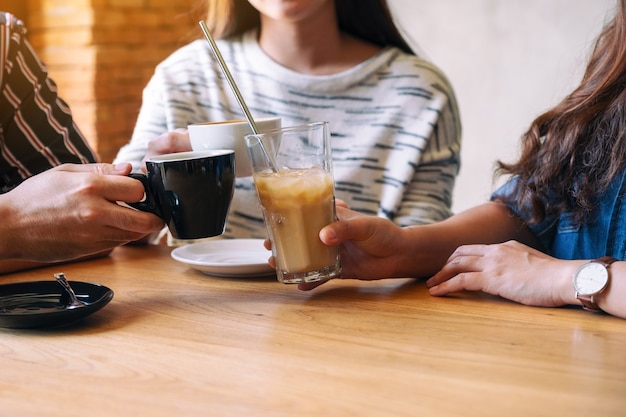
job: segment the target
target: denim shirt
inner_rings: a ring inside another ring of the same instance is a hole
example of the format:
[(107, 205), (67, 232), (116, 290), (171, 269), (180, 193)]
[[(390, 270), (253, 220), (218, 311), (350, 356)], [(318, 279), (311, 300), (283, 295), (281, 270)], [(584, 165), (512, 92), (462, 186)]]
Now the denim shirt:
[[(567, 213), (547, 218), (538, 224), (527, 224), (531, 231), (540, 239), (546, 253), (556, 258), (569, 260), (580, 259), (594, 259), (608, 255), (624, 261), (626, 253), (626, 203), (624, 197), (626, 189), (626, 170), (614, 179), (607, 190), (600, 198), (597, 207), (591, 214), (586, 224), (578, 226), (573, 225)], [(514, 180), (513, 178), (493, 193), (492, 200), (511, 191)], [(530, 216), (520, 207), (512, 205), (508, 207), (524, 221)]]

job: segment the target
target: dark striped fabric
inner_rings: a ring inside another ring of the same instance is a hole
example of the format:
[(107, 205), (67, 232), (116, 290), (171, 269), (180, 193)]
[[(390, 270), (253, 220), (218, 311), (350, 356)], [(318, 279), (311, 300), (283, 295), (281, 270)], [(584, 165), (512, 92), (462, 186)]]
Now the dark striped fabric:
[[(238, 38), (218, 41), (220, 49), (254, 117), (281, 117), (283, 127), (315, 121), (328, 121), (330, 125), (336, 195), (356, 211), (388, 218), (400, 225), (430, 223), (444, 219), (451, 214), (452, 193), (460, 162), (461, 125), (454, 91), (441, 71), (430, 62), (395, 48), (386, 48), (365, 62), (340, 73), (324, 76), (300, 74), (276, 63), (259, 47), (255, 31)], [(146, 152), (149, 140), (165, 132), (186, 127), (191, 123), (245, 118), (206, 41), (200, 40), (181, 48), (159, 65), (144, 92), (143, 103), (131, 141), (118, 152), (116, 162), (132, 162), (136, 170)], [(265, 237), (265, 230), (252, 179), (239, 177), (224, 237)]]
[(0, 12), (0, 192), (7, 192), (29, 177), (63, 163), (87, 163), (96, 161), (96, 156), (73, 121), (70, 109), (57, 95), (57, 87), (49, 77), (46, 68), (37, 57), (25, 37), (26, 30), (21, 22), (9, 13)]

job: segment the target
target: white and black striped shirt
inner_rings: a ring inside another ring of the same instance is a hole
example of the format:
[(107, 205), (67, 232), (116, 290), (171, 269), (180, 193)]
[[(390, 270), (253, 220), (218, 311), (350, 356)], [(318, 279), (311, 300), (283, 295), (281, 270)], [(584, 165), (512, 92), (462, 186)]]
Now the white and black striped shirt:
[[(400, 225), (430, 223), (450, 216), (453, 185), (460, 166), (460, 119), (453, 89), (439, 69), (429, 62), (394, 48), (386, 48), (370, 59), (348, 70), (333, 75), (315, 76), (297, 73), (278, 64), (262, 51), (253, 30), (236, 39), (218, 40), (218, 45), (254, 117), (281, 116), (283, 127), (322, 120), (330, 123), (336, 195), (356, 211), (386, 217)], [(132, 162), (136, 170), (146, 152), (148, 140), (164, 133), (194, 123), (245, 118), (206, 41), (198, 40), (183, 47), (159, 64), (144, 91), (142, 106), (131, 141), (117, 155), (116, 162)], [(265, 230), (253, 183), (251, 178), (238, 178), (225, 237), (265, 237)]]
[(18, 185), (26, 178), (63, 163), (87, 163), (96, 161), (96, 156), (75, 124), (69, 108), (64, 101), (59, 98), (55, 84), (48, 76), (47, 69), (41, 62), (24, 36), (26, 31), (21, 22), (9, 13), (0, 12), (0, 192), (5, 193)]

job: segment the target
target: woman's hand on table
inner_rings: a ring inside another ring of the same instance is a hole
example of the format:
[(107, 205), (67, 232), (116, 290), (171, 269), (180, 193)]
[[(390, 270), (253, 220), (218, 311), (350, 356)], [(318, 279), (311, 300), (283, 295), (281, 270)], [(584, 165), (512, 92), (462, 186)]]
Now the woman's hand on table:
[(501, 244), (483, 245), (467, 245), (459, 247), (449, 258), (443, 268), (426, 282), (432, 296), (441, 296), (464, 290), (479, 291), (498, 296), (527, 305), (553, 307), (575, 303), (571, 278), (573, 273), (584, 261), (564, 261), (552, 257), (516, 241), (509, 241)]

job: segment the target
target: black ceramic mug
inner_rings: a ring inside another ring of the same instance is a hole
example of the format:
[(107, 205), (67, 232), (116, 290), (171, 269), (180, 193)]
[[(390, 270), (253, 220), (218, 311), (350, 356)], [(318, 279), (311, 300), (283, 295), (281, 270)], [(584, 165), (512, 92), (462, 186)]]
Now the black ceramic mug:
[(146, 161), (147, 175), (134, 173), (129, 176), (142, 181), (147, 195), (143, 201), (129, 205), (139, 210), (151, 212), (162, 218), (167, 225), (173, 237), (177, 239), (197, 239), (221, 235), (224, 230), (227, 216), (234, 191), (235, 177), (235, 159), (233, 150), (209, 150), (185, 152), (156, 156)]

